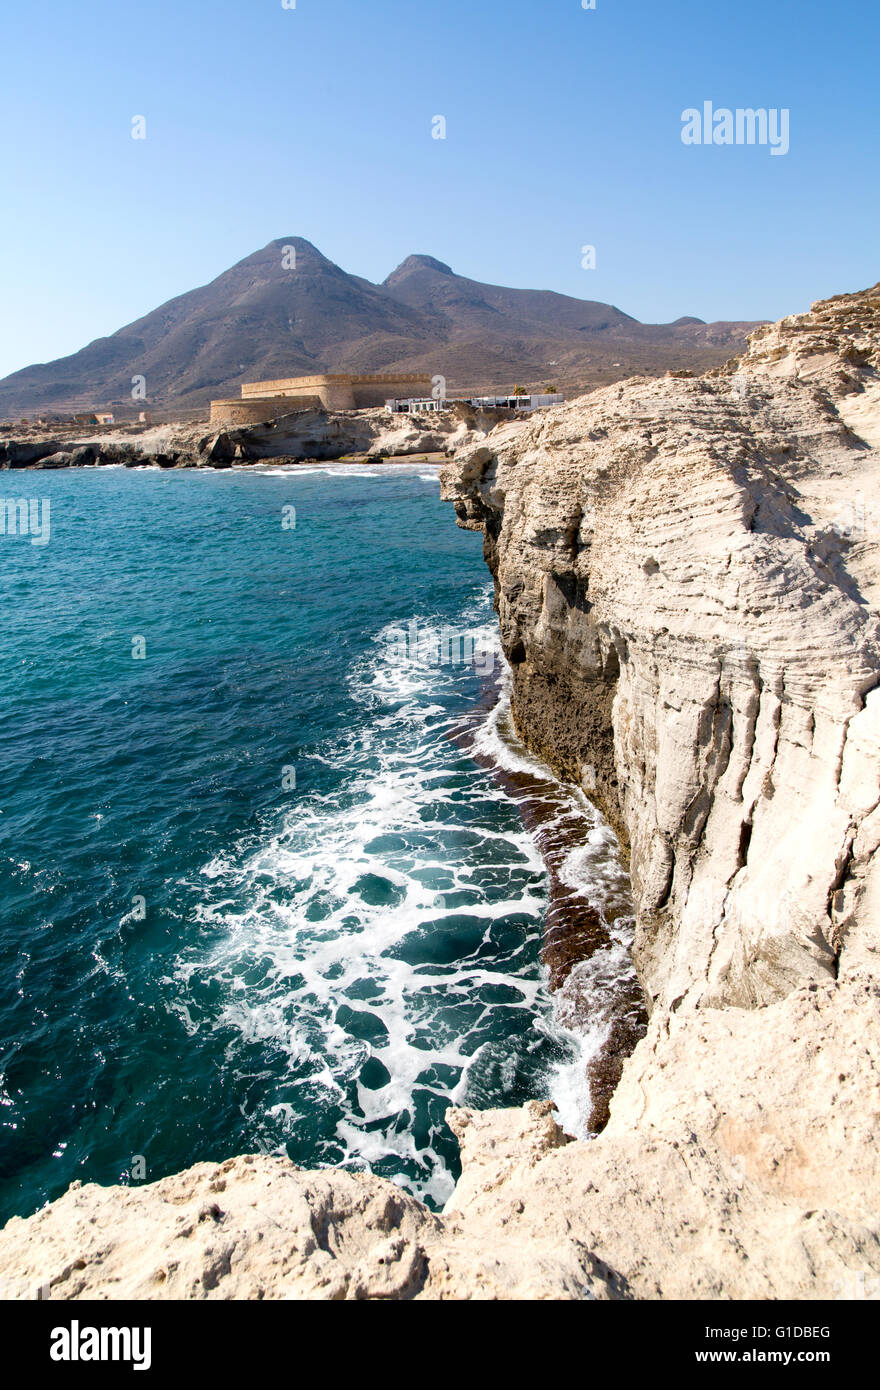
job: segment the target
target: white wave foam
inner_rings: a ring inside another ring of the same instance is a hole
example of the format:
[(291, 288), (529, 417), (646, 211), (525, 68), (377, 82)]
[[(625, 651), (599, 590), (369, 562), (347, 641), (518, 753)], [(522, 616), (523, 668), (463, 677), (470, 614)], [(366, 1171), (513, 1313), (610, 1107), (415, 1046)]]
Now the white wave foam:
[(366, 464), (334, 461), (300, 464), (272, 465), (268, 460), (261, 463), (232, 465), (229, 471), (247, 473), (262, 477), (323, 476), (327, 477), (390, 478), (405, 476), (415, 477), (427, 481), (438, 481), (440, 464), (436, 466), (438, 472), (425, 473), (424, 469), (429, 466), (422, 460), (411, 462), (398, 462), (391, 464), (376, 463)]
[[(534, 839), (514, 816), (509, 794), (459, 750), (448, 734), (459, 716), (462, 682), (474, 681), (466, 666), (401, 662), (387, 641), (387, 627), (348, 678), (354, 709), (362, 711), (348, 737), (309, 751), (332, 789), (304, 796), (272, 826), (207, 863), (201, 873), (210, 897), (199, 912), (200, 942), (182, 949), (177, 964), (175, 1010), (191, 1032), (217, 1032), (224, 1039), (230, 1083), (260, 1097), (251, 1103), (256, 1142), (272, 1151), (287, 1142), (309, 1146), (310, 1160), (379, 1167), (437, 1204), (447, 1199), (453, 1184), (441, 1135), (444, 1108), (475, 1096), (478, 1104), (520, 1103), (524, 1084), (551, 1094), (569, 1131), (577, 1133), (589, 1108), (584, 1065), (597, 1040), (575, 1035), (551, 997), (538, 958), (548, 888), (543, 861)], [(478, 729), (477, 744), (505, 767), (552, 779), (550, 771), (515, 745), (503, 699)], [(562, 798), (589, 830), (582, 857), (571, 854), (570, 874), (599, 885), (609, 851), (603, 824), (575, 789)], [(458, 624), (498, 648), (488, 589), (482, 585), (463, 610)]]

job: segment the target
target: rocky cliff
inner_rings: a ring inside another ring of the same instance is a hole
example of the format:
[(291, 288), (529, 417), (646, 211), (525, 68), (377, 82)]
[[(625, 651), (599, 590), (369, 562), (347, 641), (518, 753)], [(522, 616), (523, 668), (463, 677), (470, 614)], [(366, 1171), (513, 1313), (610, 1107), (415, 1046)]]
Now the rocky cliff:
[[(628, 846), (638, 916), (634, 957), (652, 1017), (612, 1104), (610, 1126), (595, 1144), (564, 1149), (544, 1163), (544, 1180), (567, 1193), (588, 1241), (632, 1281), (655, 1280), (658, 1291), (831, 1296), (880, 1266), (880, 1170), (875, 1149), (880, 1116), (880, 648), (880, 478), (880, 286), (823, 303), (752, 336), (746, 357), (709, 376), (622, 385), (546, 413), (519, 428), (503, 427), (459, 454), (444, 480), (462, 525), (483, 530), (505, 651), (513, 669), (513, 714), (522, 738), (599, 800)], [(673, 1243), (674, 1265), (646, 1252), (661, 1228)], [(596, 1234), (614, 1208), (635, 1239)], [(483, 1209), (466, 1171), (456, 1201)]]
[(484, 530), (486, 558), (494, 576), (502, 640), (514, 673), (513, 712), (522, 738), (599, 800), (629, 846), (638, 910), (637, 966), (649, 1001), (676, 1012), (709, 1005), (753, 1008), (772, 1003), (800, 984), (837, 978), (844, 945), (849, 961), (869, 950), (864, 904), (873, 900), (871, 825), (879, 829), (880, 642), (876, 495), (880, 409), (880, 298), (879, 290), (815, 306), (812, 313), (753, 334), (749, 354), (722, 374), (615, 387), (491, 435), (458, 455), (445, 483), (462, 525)]
[(626, 1064), (604, 1132), (589, 1142), (567, 1142), (544, 1103), (501, 1112), (450, 1112), (462, 1149), (463, 1177), (440, 1218), (382, 1180), (337, 1173), (301, 1174), (283, 1160), (239, 1159), (134, 1190), (77, 1188), (29, 1221), (12, 1220), (0, 1236), (0, 1276), (50, 1288), (51, 1296), (228, 1297), (852, 1298), (880, 1293), (880, 648), (878, 551), (880, 442), (880, 288), (826, 302), (753, 336), (746, 357), (705, 377), (676, 376), (616, 386), (465, 443), (444, 476), (461, 525), (483, 530), (505, 651), (513, 671), (513, 714), (523, 739), (600, 801), (628, 850), (638, 915), (635, 960), (651, 1013), (647, 1033)]

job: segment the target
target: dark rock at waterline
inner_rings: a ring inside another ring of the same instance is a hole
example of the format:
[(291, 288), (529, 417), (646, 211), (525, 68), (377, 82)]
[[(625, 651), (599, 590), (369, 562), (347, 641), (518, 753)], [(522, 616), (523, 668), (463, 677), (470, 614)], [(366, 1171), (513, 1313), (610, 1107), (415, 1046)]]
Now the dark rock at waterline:
[(41, 459), (38, 464), (31, 466), (43, 469), (71, 467), (72, 461), (72, 456), (71, 452), (61, 451)]
[(27, 441), (8, 439), (0, 442), (0, 465), (10, 468), (23, 468), (32, 466), (60, 451), (62, 447), (61, 442), (56, 439), (37, 441)]
[(121, 464), (127, 467), (134, 467), (144, 464), (147, 460), (142, 452), (136, 445), (120, 444), (103, 444), (96, 448), (94, 463), (98, 465), (106, 465)]
[(71, 467), (80, 467), (94, 465), (98, 459), (99, 455), (99, 451), (93, 444), (88, 444), (77, 447), (71, 451)]

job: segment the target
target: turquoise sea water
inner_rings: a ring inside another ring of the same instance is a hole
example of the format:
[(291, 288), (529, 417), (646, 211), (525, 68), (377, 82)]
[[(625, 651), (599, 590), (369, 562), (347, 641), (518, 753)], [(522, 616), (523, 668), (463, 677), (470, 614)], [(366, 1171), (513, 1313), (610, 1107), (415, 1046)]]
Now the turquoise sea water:
[(540, 858), (505, 791), (448, 736), (477, 707), (483, 682), (465, 646), (434, 665), (398, 635), (444, 627), (491, 645), (495, 626), (479, 537), (458, 530), (431, 468), (335, 468), (213, 472), (104, 469), (4, 475), (4, 494), (51, 499), (50, 543), (0, 536), (0, 763), (0, 1219), (30, 1212), (76, 1179), (106, 1183), (157, 1178), (194, 1162), (248, 1151), (287, 1152), (296, 1163), (367, 1166), (440, 1204), (453, 1188), (457, 1150), (443, 1118), (450, 1101), (492, 1107), (547, 1094), (578, 1066), (578, 1040), (556, 1023), (538, 958), (547, 882)]

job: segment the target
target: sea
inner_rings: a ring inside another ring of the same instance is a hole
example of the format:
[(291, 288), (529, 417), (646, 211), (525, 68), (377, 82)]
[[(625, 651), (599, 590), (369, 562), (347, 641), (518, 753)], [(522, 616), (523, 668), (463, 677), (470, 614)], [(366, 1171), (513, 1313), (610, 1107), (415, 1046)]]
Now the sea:
[[(459, 1175), (457, 1146), (444, 1117), (449, 1106), (497, 1107), (550, 1098), (569, 1134), (586, 1136), (590, 1101), (587, 1066), (609, 1031), (607, 1011), (572, 1010), (551, 988), (540, 955), (549, 894), (546, 860), (511, 791), (510, 770), (553, 779), (519, 744), (509, 718), (508, 684), (479, 536), (457, 528), (433, 466), (418, 464), (252, 466), (221, 471), (103, 468), (3, 474), (3, 492), (42, 507), (40, 535), (0, 535), (0, 1220), (30, 1214), (76, 1181), (133, 1184), (241, 1153), (287, 1154), (298, 1166), (339, 1165), (388, 1177), (439, 1209)], [(615, 978), (628, 970), (632, 920), (616, 840), (580, 792), (558, 787), (572, 845), (567, 874), (612, 924)]]

